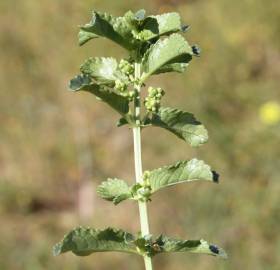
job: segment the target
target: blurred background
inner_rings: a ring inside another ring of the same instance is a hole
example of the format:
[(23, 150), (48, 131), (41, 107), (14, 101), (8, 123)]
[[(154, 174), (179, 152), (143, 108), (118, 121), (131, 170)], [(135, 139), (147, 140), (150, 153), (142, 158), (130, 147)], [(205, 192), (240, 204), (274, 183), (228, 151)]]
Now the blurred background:
[(208, 256), (187, 254), (160, 255), (154, 259), (155, 269), (197, 269), (228, 269), (278, 270), (280, 266), (280, 184), (279, 180), (280, 158), (280, 109), (279, 105), (280, 51), (280, 2), (273, 0), (216, 1), (196, 0), (111, 1), (87, 0), (80, 1), (68, 0), (53, 1), (47, 0), (0, 0), (0, 184), (0, 270), (26, 270), (63, 269), (72, 270), (107, 269), (138, 270), (143, 269), (142, 259), (132, 255), (116, 254), (96, 254), (83, 259), (69, 253), (58, 257), (52, 257), (51, 248), (66, 232), (80, 224), (103, 228), (109, 225), (135, 232), (139, 231), (138, 210), (136, 203), (126, 202), (116, 207), (96, 196), (95, 187), (108, 177), (118, 177), (134, 182), (132, 132), (125, 127), (116, 129), (117, 114), (87, 93), (76, 94), (67, 91), (68, 80), (78, 73), (79, 65), (89, 56), (113, 56), (119, 58), (125, 56), (125, 52), (115, 44), (101, 39), (79, 48), (77, 44), (78, 25), (86, 23), (90, 20), (92, 10), (106, 11), (121, 17), (128, 9), (135, 11), (144, 7), (150, 15), (177, 10), (181, 15), (184, 22), (191, 25), (191, 30), (185, 35), (191, 44), (198, 44), (202, 49), (201, 58), (195, 58), (186, 73), (155, 76), (150, 80), (150, 85), (163, 87), (167, 93), (163, 104), (177, 107), (194, 113), (208, 128), (210, 139), (206, 145), (198, 149), (191, 149), (187, 144), (161, 129), (148, 129), (143, 132), (143, 157), (144, 169), (151, 169), (183, 159), (196, 157), (204, 160), (219, 172), (221, 181), (219, 185), (196, 183), (174, 187), (157, 193), (149, 205), (151, 229), (154, 234), (166, 233), (171, 236), (189, 239), (203, 238), (224, 247), (229, 254), (229, 260), (223, 261)]

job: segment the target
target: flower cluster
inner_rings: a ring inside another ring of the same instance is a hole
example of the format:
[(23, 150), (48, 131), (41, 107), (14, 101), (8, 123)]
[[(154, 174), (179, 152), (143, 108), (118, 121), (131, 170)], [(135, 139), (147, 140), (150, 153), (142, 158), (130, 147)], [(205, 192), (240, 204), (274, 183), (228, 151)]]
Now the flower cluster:
[(133, 90), (129, 91), (128, 87), (130, 83), (132, 83), (134, 78), (133, 76), (134, 70), (134, 66), (129, 62), (127, 60), (121, 59), (119, 64), (119, 68), (121, 72), (127, 76), (127, 80), (121, 81), (123, 80), (117, 79), (115, 82), (115, 88), (122, 96), (127, 98), (129, 101), (133, 101), (135, 95), (135, 91)]
[(144, 201), (149, 201), (150, 199), (151, 194), (150, 177), (150, 171), (145, 171), (143, 174), (143, 182), (142, 187), (137, 190), (137, 193), (140, 198)]
[(115, 83), (115, 88), (118, 92), (119, 90), (120, 95), (121, 95), (126, 98), (130, 101), (133, 101), (133, 99), (135, 95), (135, 91), (133, 90), (129, 91), (128, 88), (128, 84), (127, 84), (124, 82), (120, 80), (116, 80)]
[(133, 195), (133, 199), (138, 200), (144, 202), (150, 201), (151, 193), (150, 177), (150, 173), (149, 171), (145, 171), (143, 174), (143, 183), (137, 183), (131, 187), (131, 192)]
[(147, 111), (155, 113), (156, 112), (157, 112), (160, 107), (161, 99), (164, 95), (165, 94), (162, 88), (157, 88), (149, 87), (148, 90), (148, 95), (145, 99), (144, 104), (147, 110)]
[(128, 75), (132, 75), (134, 72), (134, 66), (126, 60), (122, 59), (121, 58), (119, 65), (120, 70), (125, 74)]

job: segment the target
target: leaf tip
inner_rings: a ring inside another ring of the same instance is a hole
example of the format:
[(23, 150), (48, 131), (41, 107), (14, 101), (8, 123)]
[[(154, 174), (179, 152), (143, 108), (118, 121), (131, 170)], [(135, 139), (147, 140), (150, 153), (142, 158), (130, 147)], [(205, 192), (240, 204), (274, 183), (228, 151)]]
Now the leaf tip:
[(195, 56), (199, 57), (201, 54), (201, 49), (196, 45), (194, 45), (190, 48), (192, 48), (192, 51)]
[(137, 11), (134, 16), (137, 21), (143, 21), (145, 18), (146, 14), (146, 10), (142, 9), (141, 9)]
[(188, 31), (191, 27), (190, 25), (184, 25), (182, 26), (181, 27), (181, 31), (184, 33)]
[(91, 80), (89, 76), (83, 75), (78, 75), (76, 76), (72, 79), (71, 79), (69, 83), (68, 88), (71, 91), (76, 91), (81, 90), (81, 88), (85, 85), (87, 85), (91, 83)]
[(215, 255), (220, 257), (224, 259), (227, 259), (228, 257), (227, 253), (222, 249), (215, 245), (211, 244), (210, 246), (209, 244), (209, 248), (211, 252)]
[(58, 243), (54, 245), (52, 251), (53, 256), (57, 256), (61, 254), (61, 243)]

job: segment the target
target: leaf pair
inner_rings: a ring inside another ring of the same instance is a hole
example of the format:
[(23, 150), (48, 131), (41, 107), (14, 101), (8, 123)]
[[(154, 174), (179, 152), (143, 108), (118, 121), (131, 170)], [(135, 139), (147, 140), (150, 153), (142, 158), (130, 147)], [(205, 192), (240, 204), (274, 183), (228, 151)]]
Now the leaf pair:
[(140, 237), (138, 238), (131, 234), (122, 230), (110, 228), (103, 230), (99, 230), (80, 227), (73, 230), (66, 235), (63, 240), (54, 246), (53, 251), (54, 255), (58, 255), (70, 251), (79, 256), (87, 256), (93, 253), (100, 252), (107, 252), (112, 251), (138, 254), (141, 256), (154, 256), (161, 253), (180, 252), (185, 252), (206, 254), (223, 258), (228, 258), (224, 250), (214, 245), (209, 244), (203, 240), (179, 240), (163, 236), (157, 237), (154, 241), (152, 236)]
[[(190, 113), (166, 107), (168, 108), (160, 108), (158, 113), (153, 114), (152, 118), (147, 120), (146, 123), (156, 127), (160, 127), (165, 129), (171, 132), (180, 138), (187, 142), (192, 146), (196, 147), (201, 145), (207, 142), (208, 138), (208, 134), (206, 129), (200, 122), (196, 120), (194, 116)], [(111, 91), (108, 87), (95, 84), (92, 80), (88, 75), (79, 75), (70, 81), (70, 89), (74, 91), (86, 91), (91, 93), (106, 103), (122, 115), (124, 116), (128, 113), (129, 109), (129, 101), (124, 97)]]
[(186, 182), (197, 181), (207, 181), (218, 182), (218, 174), (211, 170), (210, 166), (204, 163), (202, 160), (193, 159), (189, 161), (182, 161), (170, 166), (166, 166), (155, 170), (149, 171), (143, 185), (136, 184), (131, 187), (124, 181), (119, 179), (109, 179), (100, 185), (97, 190), (98, 194), (104, 199), (109, 201), (113, 201), (114, 204), (118, 204), (122, 201), (129, 199), (141, 199), (141, 195), (145, 197), (145, 191), (148, 199), (150, 195), (163, 188), (182, 183)]
[(129, 11), (122, 17), (115, 17), (109, 14), (94, 11), (90, 23), (80, 27), (79, 38), (79, 44), (82, 45), (94, 38), (103, 37), (107, 38), (128, 50), (138, 49), (141, 45), (141, 44), (164, 35), (180, 31), (181, 29), (181, 22), (179, 14), (174, 12), (156, 16), (149, 16), (145, 18), (145, 10), (141, 10), (135, 13)]

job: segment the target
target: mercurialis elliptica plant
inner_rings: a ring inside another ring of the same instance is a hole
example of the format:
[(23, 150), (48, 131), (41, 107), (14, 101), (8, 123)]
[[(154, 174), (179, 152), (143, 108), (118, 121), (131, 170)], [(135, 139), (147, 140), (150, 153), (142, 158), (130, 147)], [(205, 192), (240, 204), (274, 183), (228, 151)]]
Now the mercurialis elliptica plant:
[(207, 142), (208, 138), (207, 130), (191, 113), (168, 107), (161, 106), (161, 101), (166, 91), (159, 87), (147, 86), (148, 77), (163, 73), (174, 72), (184, 73), (193, 57), (199, 55), (199, 48), (195, 46), (190, 46), (183, 36), (188, 27), (181, 24), (180, 14), (173, 12), (155, 16), (146, 16), (145, 10), (141, 10), (135, 13), (129, 11), (122, 17), (115, 17), (109, 14), (94, 11), (91, 21), (79, 29), (79, 44), (83, 45), (98, 38), (106, 38), (120, 46), (128, 52), (127, 58), (119, 60), (109, 57), (91, 57), (81, 65), (80, 74), (71, 80), (69, 87), (73, 92), (82, 91), (89, 92), (116, 111), (120, 116), (117, 126), (128, 126), (133, 130), (135, 170), (135, 184), (129, 185), (126, 181), (117, 178), (109, 179), (101, 183), (97, 190), (98, 194), (104, 199), (112, 202), (116, 205), (125, 200), (132, 200), (137, 202), (139, 207), (141, 230), (140, 234), (132, 234), (121, 229), (107, 228), (102, 230), (91, 228), (77, 227), (70, 232), (53, 248), (54, 256), (70, 251), (79, 256), (85, 256), (98, 252), (116, 251), (132, 253), (143, 256), (146, 270), (153, 270), (152, 258), (161, 253), (186, 252), (207, 254), (222, 258), (228, 257), (224, 250), (204, 240), (182, 240), (162, 235), (155, 236), (150, 233), (147, 209), (147, 205), (152, 199), (152, 195), (159, 190), (173, 185), (195, 181), (205, 181), (218, 182), (218, 175), (204, 161), (196, 159), (185, 160), (160, 168), (143, 171), (141, 156), (141, 130), (154, 126), (162, 128), (172, 133), (193, 147), (198, 147)]

